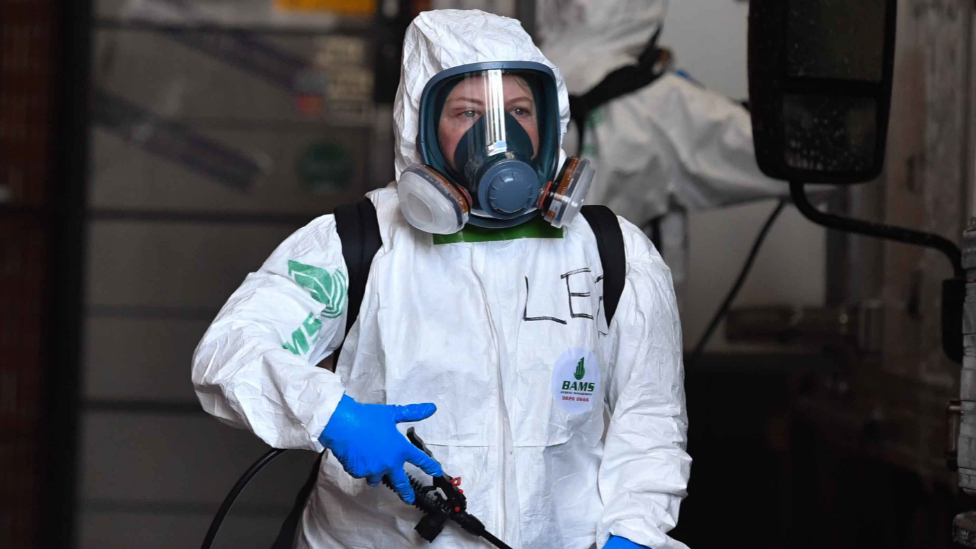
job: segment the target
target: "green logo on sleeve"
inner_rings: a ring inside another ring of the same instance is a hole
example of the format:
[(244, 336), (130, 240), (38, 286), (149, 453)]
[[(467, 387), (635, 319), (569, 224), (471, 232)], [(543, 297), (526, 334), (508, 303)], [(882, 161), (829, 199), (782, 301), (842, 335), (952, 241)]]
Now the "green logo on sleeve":
[(312, 298), (326, 306), (321, 315), (325, 318), (331, 319), (338, 318), (344, 311), (346, 306), (348, 283), (345, 275), (338, 268), (331, 274), (324, 269), (288, 260), (289, 273), (299, 285), (308, 290)]
[(314, 317), (314, 313), (310, 313), (300, 328), (299, 328), (292, 333), (292, 341), (283, 343), (283, 348), (288, 350), (297, 355), (303, 355), (309, 351), (310, 345), (314, 345), (318, 337), (322, 325), (321, 321)]
[(574, 376), (576, 380), (582, 380), (585, 375), (584, 360), (586, 359), (581, 358), (578, 363), (574, 372)]

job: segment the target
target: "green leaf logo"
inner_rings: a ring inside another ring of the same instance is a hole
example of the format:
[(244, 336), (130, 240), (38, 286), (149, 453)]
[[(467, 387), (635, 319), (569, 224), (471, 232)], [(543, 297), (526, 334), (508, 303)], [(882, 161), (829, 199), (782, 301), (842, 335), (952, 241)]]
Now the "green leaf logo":
[(576, 380), (581, 380), (585, 376), (584, 359), (585, 358), (581, 358), (578, 363), (574, 372), (574, 376)]
[(308, 291), (313, 299), (325, 305), (325, 309), (321, 313), (323, 317), (332, 319), (340, 316), (345, 310), (347, 299), (348, 282), (345, 275), (337, 269), (331, 274), (324, 269), (288, 260), (288, 274), (292, 276), (297, 283)]

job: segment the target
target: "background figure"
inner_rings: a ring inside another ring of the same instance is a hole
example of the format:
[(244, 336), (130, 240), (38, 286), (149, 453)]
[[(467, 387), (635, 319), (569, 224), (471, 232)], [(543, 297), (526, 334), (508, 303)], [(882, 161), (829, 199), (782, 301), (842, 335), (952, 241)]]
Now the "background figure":
[[(740, 103), (706, 89), (677, 72), (667, 70), (649, 85), (611, 101), (591, 111), (586, 119), (581, 154), (596, 163), (597, 173), (587, 202), (604, 204), (642, 228), (654, 239), (672, 272), (680, 307), (687, 274), (688, 213), (788, 195), (788, 185), (763, 175), (756, 164), (749, 113)], [(541, 49), (562, 71), (571, 95), (586, 94), (613, 71), (636, 63), (661, 30), (667, 9), (667, 0), (539, 0), (537, 18)], [(577, 154), (571, 139), (579, 135), (571, 130), (567, 135), (566, 151)]]

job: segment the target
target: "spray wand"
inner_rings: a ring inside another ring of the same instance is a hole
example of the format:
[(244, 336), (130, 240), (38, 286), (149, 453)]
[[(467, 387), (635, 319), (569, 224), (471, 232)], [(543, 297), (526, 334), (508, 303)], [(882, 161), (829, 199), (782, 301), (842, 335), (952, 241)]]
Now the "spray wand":
[[(439, 477), (433, 477), (433, 486), (425, 486), (408, 474), (409, 479), (416, 496), (413, 505), (425, 514), (415, 528), (422, 538), (431, 543), (440, 534), (448, 520), (452, 520), (468, 533), (483, 538), (499, 549), (512, 549), (487, 531), (481, 521), (466, 511), (467, 501), (460, 486), (461, 477), (451, 477), (445, 474)], [(411, 426), (407, 431), (407, 437), (411, 443), (431, 457), (433, 455)], [(391, 489), (395, 489), (388, 477), (384, 476), (383, 483)]]

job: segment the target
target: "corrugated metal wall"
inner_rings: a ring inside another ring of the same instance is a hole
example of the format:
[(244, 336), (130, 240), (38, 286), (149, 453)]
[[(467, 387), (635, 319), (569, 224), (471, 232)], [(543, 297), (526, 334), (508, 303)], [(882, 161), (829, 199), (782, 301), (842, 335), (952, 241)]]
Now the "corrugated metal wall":
[[(228, 428), (201, 411), (190, 383), (190, 357), (206, 328), (228, 296), (294, 229), (392, 179), (391, 110), (374, 101), (375, 28), (373, 20), (323, 16), (317, 25), (295, 25), (275, 19), (270, 2), (244, 1), (228, 12), (227, 3), (166, 0), (130, 2), (98, 1), (94, 32), (87, 250), (78, 500), (78, 547), (190, 547), (200, 543), (215, 510), (236, 479), (267, 447), (248, 432)], [(274, 463), (248, 488), (224, 525), (217, 547), (268, 547), (316, 456), (293, 451)]]

